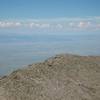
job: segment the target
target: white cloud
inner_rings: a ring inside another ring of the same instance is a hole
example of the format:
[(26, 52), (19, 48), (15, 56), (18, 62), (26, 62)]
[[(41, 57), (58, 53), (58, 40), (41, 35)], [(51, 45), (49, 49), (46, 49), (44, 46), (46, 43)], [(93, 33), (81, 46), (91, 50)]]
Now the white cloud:
[(19, 22), (16, 22), (15, 25), (16, 26), (20, 26), (23, 25)]
[(57, 28), (62, 29), (63, 27), (63, 25), (61, 24), (57, 24)]
[(79, 21), (78, 27), (81, 28), (88, 28), (91, 24), (91, 22), (87, 22), (81, 21), (80, 23)]
[(21, 26), (21, 23), (19, 22), (14, 22), (10, 21), (4, 22), (6, 21), (1, 21), (0, 24), (0, 28), (10, 28), (17, 27)]
[(61, 18), (45, 19), (32, 19), (28, 20), (30, 19), (26, 20), (28, 19), (24, 20), (4, 20), (0, 21), (0, 29), (4, 28), (2, 29), (11, 28), (9, 29), (17, 28), (15, 29), (19, 28), (23, 28), (23, 29), (25, 28), (31, 30), (29, 29), (38, 30), (36, 31), (41, 30), (41, 31), (43, 30), (52, 31), (50, 30), (55, 31), (55, 30), (60, 31), (70, 31), (68, 30), (72, 31), (74, 30), (78, 31), (82, 30), (80, 31), (86, 30), (91, 31), (91, 29), (94, 30), (98, 30), (96, 29), (100, 30), (100, 16), (96, 16), (92, 17), (88, 17), (80, 18), (81, 17), (77, 18), (79, 17), (75, 18), (74, 17), (72, 18)]
[(75, 23), (71, 22), (69, 24), (70, 28), (71, 27), (75, 26)]
[(46, 23), (42, 24), (41, 23), (40, 28), (49, 28), (50, 26), (50, 24), (44, 24)]
[(29, 23), (31, 24), (29, 25), (31, 28), (34, 27), (35, 23), (31, 22), (33, 23)]
[(38, 23), (32, 22), (28, 24), (27, 25), (31, 28), (49, 28), (50, 26), (50, 24), (46, 23)]

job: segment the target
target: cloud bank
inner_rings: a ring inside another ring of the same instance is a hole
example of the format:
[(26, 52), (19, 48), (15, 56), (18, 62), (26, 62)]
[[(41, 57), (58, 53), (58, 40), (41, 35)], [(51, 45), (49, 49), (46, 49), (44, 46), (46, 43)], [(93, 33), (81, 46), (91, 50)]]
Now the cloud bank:
[(62, 18), (46, 19), (34, 19), (18, 20), (0, 20), (0, 29), (15, 29), (13, 28), (17, 29), (21, 28), (23, 29), (27, 28), (26, 29), (38, 31), (38, 30), (43, 31), (41, 30), (45, 31), (43, 30), (48, 31), (61, 31), (65, 32), (70, 31), (100, 31), (100, 16), (94, 16), (96, 17), (91, 17), (77, 18), (79, 17), (75, 18)]

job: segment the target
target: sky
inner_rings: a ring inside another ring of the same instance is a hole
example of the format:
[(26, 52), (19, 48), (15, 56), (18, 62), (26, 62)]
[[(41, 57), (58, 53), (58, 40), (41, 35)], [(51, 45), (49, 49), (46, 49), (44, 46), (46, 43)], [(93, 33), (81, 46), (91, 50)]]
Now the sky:
[(100, 0), (0, 0), (0, 34), (7, 33), (5, 32), (12, 33), (21, 33), (25, 34), (30, 33), (69, 33), (93, 32), (100, 32)]

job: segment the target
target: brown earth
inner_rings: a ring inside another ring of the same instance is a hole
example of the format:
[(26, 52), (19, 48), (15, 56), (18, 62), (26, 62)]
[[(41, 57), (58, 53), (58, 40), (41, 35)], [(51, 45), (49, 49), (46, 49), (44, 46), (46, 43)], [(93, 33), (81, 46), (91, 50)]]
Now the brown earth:
[(0, 78), (0, 100), (100, 100), (100, 57), (98, 56), (80, 56), (74, 55), (67, 54), (63, 55), (58, 55), (52, 58), (50, 58), (46, 60), (43, 62), (30, 65), (25, 69), (20, 69), (14, 72), (7, 76)]

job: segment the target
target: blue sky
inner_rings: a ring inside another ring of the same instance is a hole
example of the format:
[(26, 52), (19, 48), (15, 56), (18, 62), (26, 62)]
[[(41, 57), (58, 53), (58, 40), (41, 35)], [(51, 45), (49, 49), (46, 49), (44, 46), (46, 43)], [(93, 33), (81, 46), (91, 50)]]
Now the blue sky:
[(18, 32), (27, 31), (25, 30), (32, 32), (63, 32), (65, 33), (71, 31), (94, 31), (100, 31), (100, 0), (0, 0), (0, 31), (14, 31), (18, 30)]
[(15, 18), (13, 19), (18, 18), (46, 18), (63, 17), (76, 17), (93, 16), (100, 16), (100, 0), (0, 0), (0, 18)]

